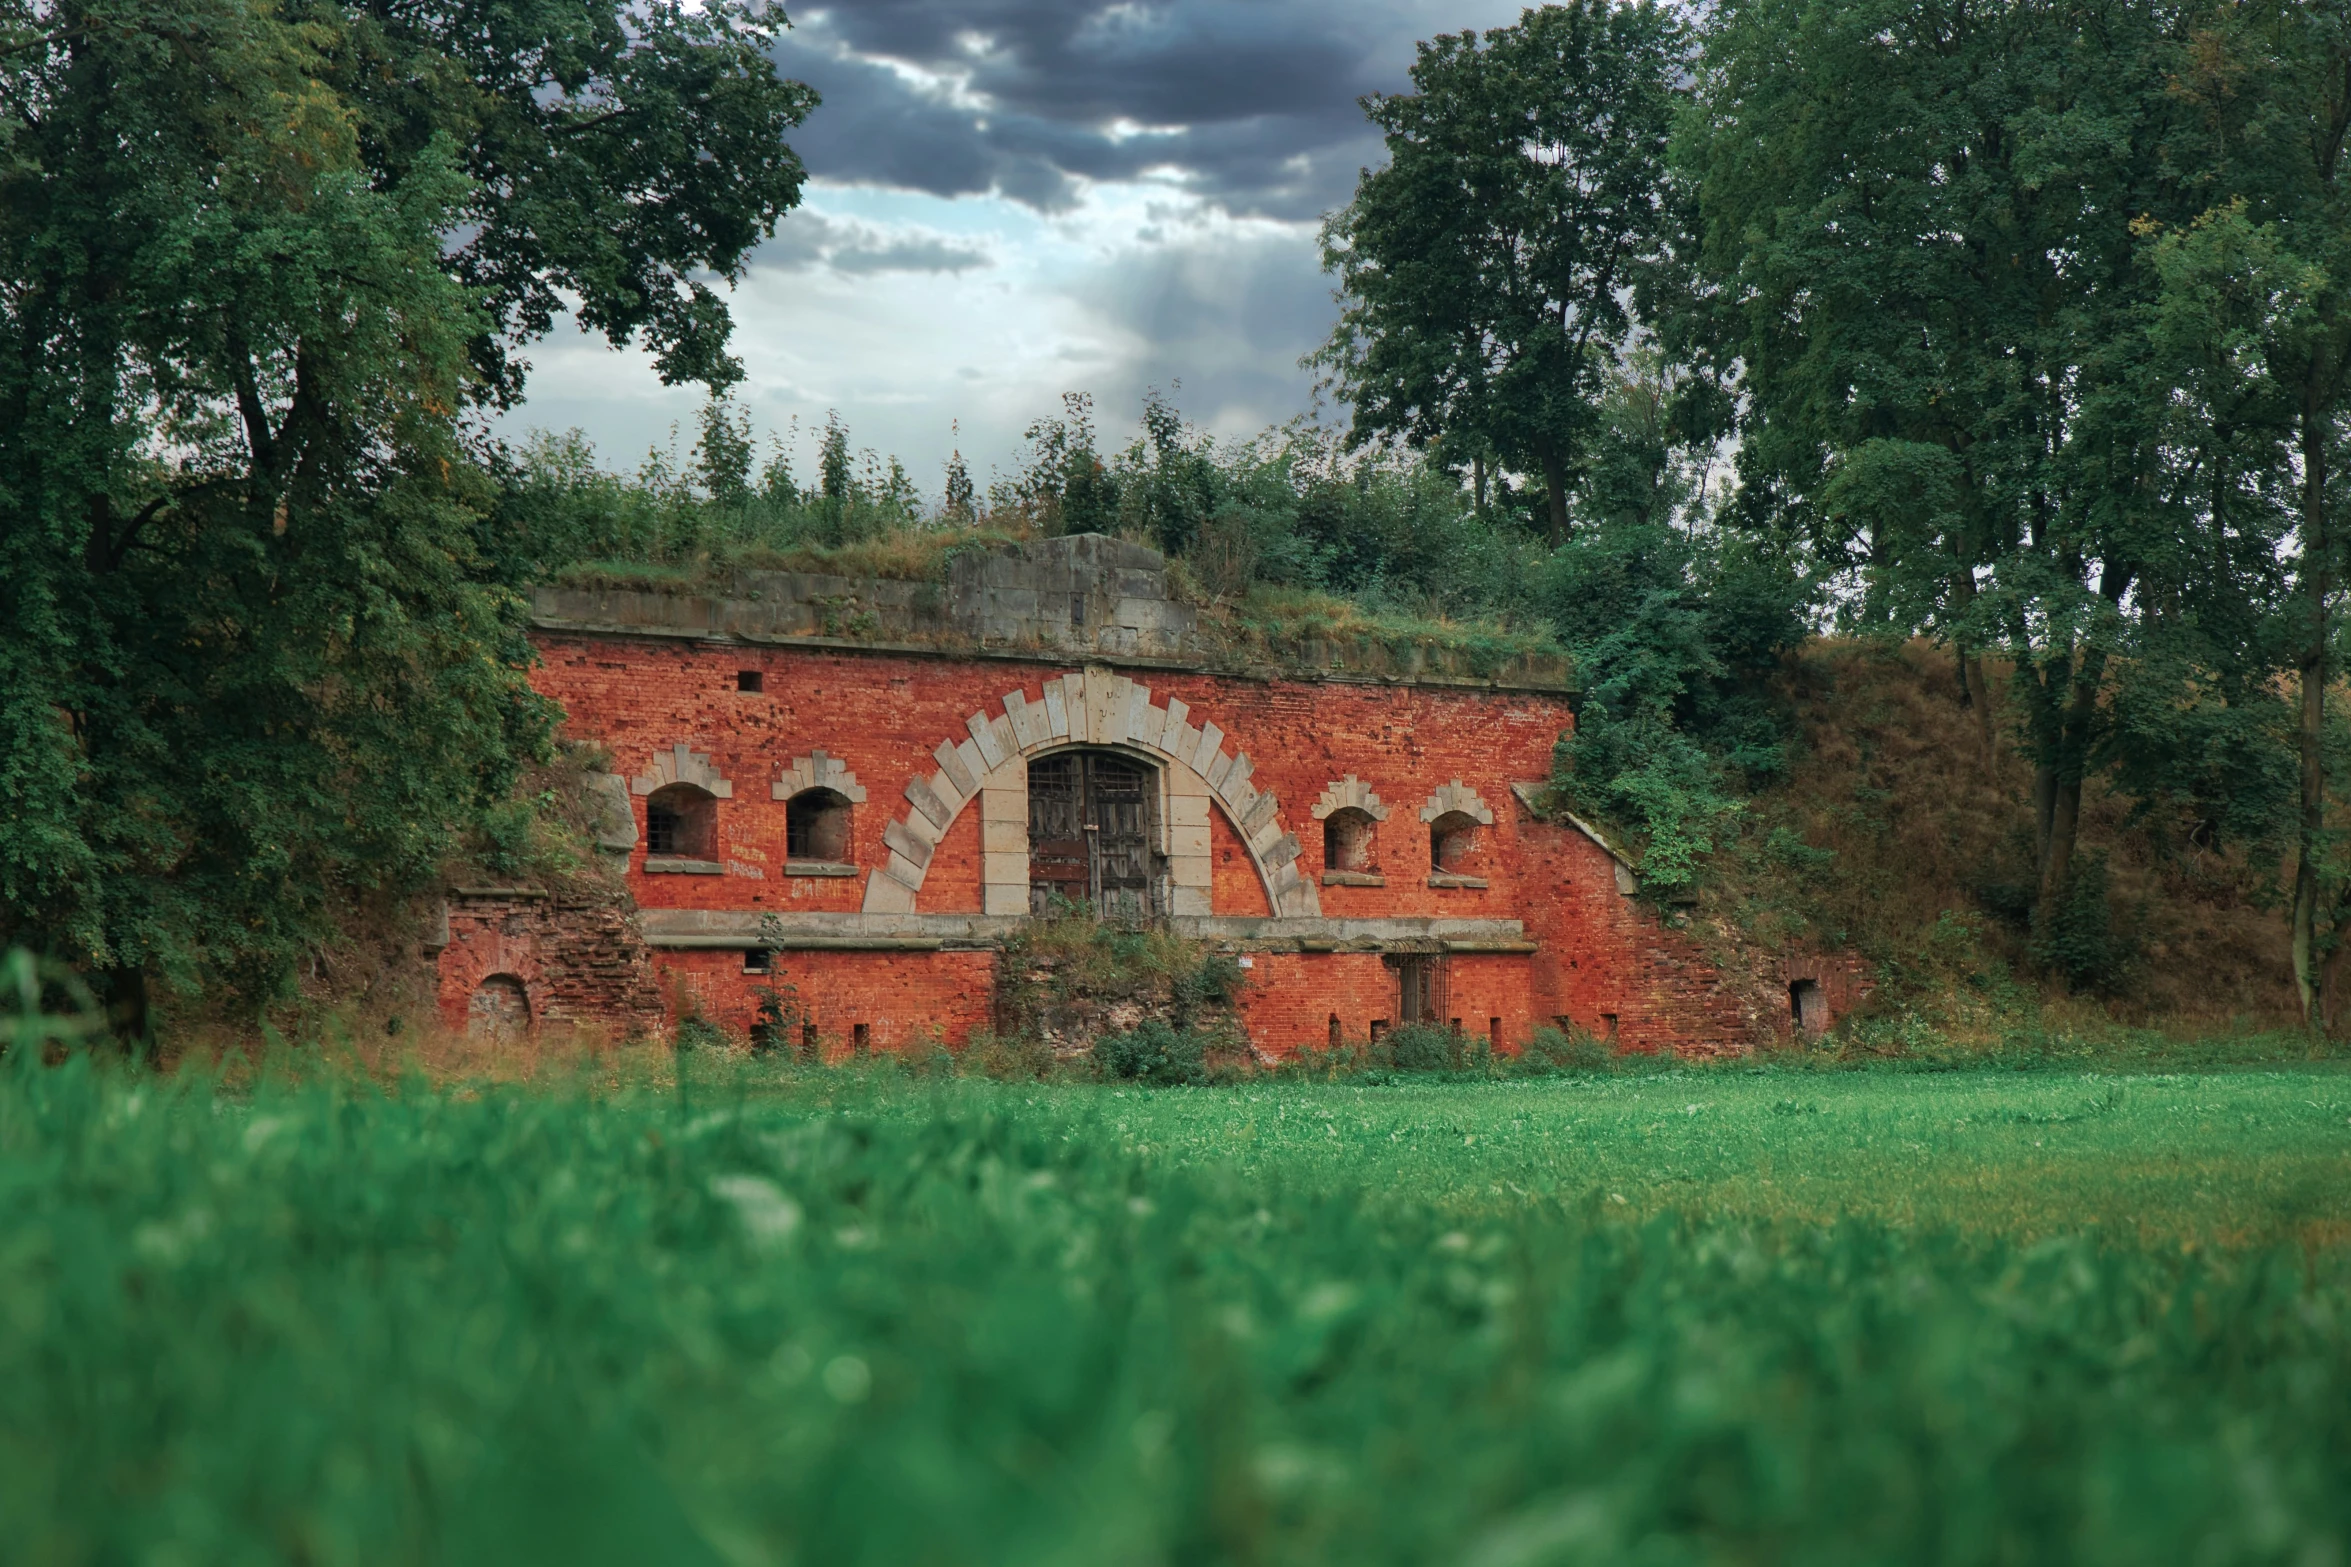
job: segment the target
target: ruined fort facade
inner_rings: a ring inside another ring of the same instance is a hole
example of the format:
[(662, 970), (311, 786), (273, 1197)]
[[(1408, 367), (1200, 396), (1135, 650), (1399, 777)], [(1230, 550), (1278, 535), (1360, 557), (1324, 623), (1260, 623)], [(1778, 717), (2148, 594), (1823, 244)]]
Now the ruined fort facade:
[(1545, 796), (1555, 745), (1572, 724), (1568, 670), (1557, 660), (1324, 639), (1247, 652), (1204, 636), (1152, 551), (1094, 535), (955, 557), (942, 584), (741, 572), (722, 594), (546, 589), (536, 599), (537, 688), (564, 707), (566, 738), (594, 746), (611, 770), (593, 775), (606, 853), (626, 861), (623, 905), (520, 888), (454, 888), (439, 957), (443, 1014), (451, 1025), (560, 1019), (657, 1028), (689, 1009), (737, 1029), (753, 1021), (763, 989), (788, 987), (798, 1014), (827, 1046), (958, 1045), (995, 1019), (999, 943), (1040, 912), (1159, 922), (1237, 955), (1244, 975), (1239, 1014), (1255, 1048), (1267, 1056), (1370, 1038), (1406, 1022), (1459, 1026), (1510, 1050), (1545, 1023), (1572, 1023), (1630, 1049), (1733, 1050), (1826, 1018), (1854, 989), (1844, 966), (1797, 963), (1762, 987), (1734, 985), (1644, 897), (1625, 859)]

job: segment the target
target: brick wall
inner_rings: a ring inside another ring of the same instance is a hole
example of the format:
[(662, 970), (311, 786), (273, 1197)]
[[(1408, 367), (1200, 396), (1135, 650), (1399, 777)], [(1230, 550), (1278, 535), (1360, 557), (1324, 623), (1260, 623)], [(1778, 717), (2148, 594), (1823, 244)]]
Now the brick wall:
[[(1213, 723), (1255, 764), (1254, 784), (1274, 794), (1326, 921), (1519, 920), (1533, 951), (1453, 952), (1449, 1014), (1515, 1048), (1535, 1027), (1564, 1018), (1637, 1050), (1718, 1051), (1743, 1048), (1787, 1030), (1784, 975), (1777, 1005), (1753, 974), (1726, 977), (1694, 942), (1619, 889), (1617, 862), (1586, 834), (1537, 819), (1510, 786), (1542, 780), (1570, 715), (1562, 695), (1446, 685), (1395, 686), (1128, 668), (1159, 705), (1181, 699), (1197, 728)], [(629, 794), (640, 841), (627, 858), (627, 891), (642, 908), (855, 916), (889, 850), (883, 835), (907, 814), (908, 783), (936, 771), (935, 747), (969, 738), (968, 718), (1001, 716), (1007, 691), (1039, 703), (1044, 685), (1079, 667), (1036, 660), (772, 646), (542, 631), (536, 685), (566, 708), (568, 736), (601, 744), (624, 779), (694, 775), (720, 781), (714, 874), (647, 874), (643, 787)], [(606, 1004), (641, 1015), (653, 969), (722, 1022), (748, 1024), (763, 977), (743, 974), (740, 950), (642, 949), (612, 920), (555, 919), (529, 954), (530, 911), (456, 915), (443, 969), (444, 1010), (462, 1020), (465, 997), (484, 974), (507, 971), (547, 989), (549, 1015)], [(991, 952), (946, 950), (790, 950), (776, 958), (828, 1036), (864, 1022), (874, 1049), (930, 1035), (956, 1045), (991, 1017)], [(1328, 1043), (1334, 1015), (1346, 1040), (1362, 1040), (1374, 1019), (1396, 1020), (1396, 978), (1377, 951), (1298, 951), (1298, 939), (1257, 942), (1241, 1014), (1260, 1050), (1277, 1054)], [(865, 798), (852, 807), (853, 877), (786, 874), (785, 807), (770, 785), (819, 750), (845, 769)], [(915, 900), (916, 916), (975, 915), (984, 909), (982, 812), (967, 805), (936, 845)], [(1210, 814), (1211, 914), (1262, 920), (1274, 912), (1247, 845), (1220, 807)], [(1378, 816), (1371, 856), (1382, 885), (1326, 885), (1320, 802), (1360, 803)], [(1462, 870), (1485, 885), (1432, 885), (1427, 810), (1489, 815)], [(1855, 970), (1816, 964), (1833, 1010), (1855, 999)], [(630, 957), (546, 954), (549, 945), (631, 947)], [(759, 675), (757, 692), (739, 690), (744, 671)], [(511, 927), (503, 950), (485, 933)]]
[(671, 986), (686, 993), (702, 1016), (741, 1032), (756, 1022), (763, 988), (774, 987), (816, 1030), (828, 1057), (850, 1049), (862, 1024), (870, 1050), (899, 1051), (933, 1041), (955, 1048), (965, 1043), (974, 1029), (987, 1027), (993, 1015), (995, 953), (977, 950), (885, 952), (819, 950), (777, 953), (771, 974), (745, 974), (743, 954), (736, 951), (664, 952), (657, 959)]
[(534, 1023), (578, 1023), (647, 1031), (664, 1026), (665, 1012), (653, 956), (626, 923), (627, 905), (616, 899), (567, 894), (486, 893), (450, 895), (448, 940), (438, 959), (438, 1004), (443, 1023), (454, 1030), (467, 1027), (469, 1001), (483, 979), (508, 974), (522, 983)]

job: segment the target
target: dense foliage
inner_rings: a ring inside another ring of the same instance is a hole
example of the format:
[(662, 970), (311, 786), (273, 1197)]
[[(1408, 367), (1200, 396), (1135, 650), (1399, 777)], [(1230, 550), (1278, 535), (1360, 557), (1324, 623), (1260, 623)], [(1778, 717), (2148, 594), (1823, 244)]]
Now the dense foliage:
[(1788, 775), (1785, 653), (1817, 628), (1947, 645), (1985, 762), (2020, 747), (2033, 779), (2014, 815), (2033, 862), (1991, 901), (2029, 922), (2040, 967), (2086, 985), (2112, 950), (2099, 844), (2076, 850), (2096, 782), (2207, 848), (2293, 864), (2293, 961), (2312, 1023), (2351, 914), (2351, 840), (2339, 826), (2351, 731), (2339, 710), (2351, 359), (2351, 217), (2340, 166), (2351, 132), (2351, 0), (1731, 0), (1700, 10), (1579, 0), (1420, 46), (1408, 90), (1365, 101), (1389, 153), (1322, 230), (1341, 311), (1320, 363), (1350, 422), (1210, 441), (1156, 393), (1124, 441), (1074, 392), (988, 483), (956, 453), (938, 494), (829, 418), (804, 475), (721, 394), (689, 443), (622, 477), (571, 436), (495, 447), (462, 420), (521, 395), (524, 346), (563, 309), (720, 395), (735, 376), (719, 292), (798, 194), (803, 171), (781, 138), (815, 103), (762, 52), (780, 17), (751, 6), (241, 4), (173, 11), (23, 0), (0, 13), (0, 630), (0, 933), (69, 959), (133, 1016), (151, 973), (269, 993), (356, 895), (417, 885), (465, 834), (494, 826), (547, 724), (523, 682), (518, 589), (569, 573), (677, 573), (812, 552), (848, 569), (931, 575), (951, 548), (992, 538), (1110, 529), (1164, 549), (1204, 600), (1243, 615), (1303, 601), (1565, 645), (1582, 692), (1555, 778), (1560, 802), (1621, 833), (1651, 891), (1679, 901), (1714, 874), (1759, 788)]
[(137, 1031), (150, 973), (270, 994), (352, 898), (428, 877), (460, 833), (502, 809), (519, 765), (544, 745), (548, 717), (528, 690), (515, 575), (490, 538), (496, 493), (459, 422), (462, 409), (519, 395), (522, 346), (566, 303), (618, 342), (642, 338), (668, 377), (727, 382), (726, 309), (707, 279), (736, 277), (750, 248), (797, 199), (802, 170), (780, 138), (814, 100), (777, 76), (763, 49), (778, 22), (729, 5), (245, 3), (18, 0), (0, 8), (0, 740), (0, 934), (80, 964)]
[[(2122, 1080), (1674, 1077), (1534, 1086), (1159, 1092), (809, 1082), (783, 1096), (726, 1080), (611, 1096), (271, 1084), (233, 1102), (190, 1080), (27, 1068), (24, 1050), (0, 1066), (0, 1165), (16, 1238), (0, 1261), (1, 1520), (27, 1563), (151, 1556), (348, 1563), (512, 1561), (1686, 1561), (1787, 1558), (1955, 1563), (2329, 1560), (2351, 1534), (2351, 1304), (2339, 1249), (2269, 1248), (2342, 1221), (2340, 1080), (2312, 1077)], [(1819, 1219), (1841, 1201), (1926, 1225)], [(2093, 1212), (2118, 1224), (2105, 1238), (2047, 1236)], [(1812, 1176), (1758, 1184), (1758, 1165)]]

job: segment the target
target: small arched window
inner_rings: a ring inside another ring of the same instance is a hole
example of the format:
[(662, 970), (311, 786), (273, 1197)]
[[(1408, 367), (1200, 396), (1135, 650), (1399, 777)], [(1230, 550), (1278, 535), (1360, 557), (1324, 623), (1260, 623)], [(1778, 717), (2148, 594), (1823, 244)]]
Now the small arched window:
[(674, 783), (656, 790), (647, 798), (646, 849), (651, 857), (708, 860), (716, 858), (716, 797), (694, 784)]
[(840, 864), (851, 861), (851, 800), (830, 788), (814, 788), (795, 794), (786, 805), (786, 849), (788, 861)]
[(1376, 821), (1367, 811), (1348, 806), (1335, 811), (1324, 819), (1324, 863), (1327, 871), (1369, 874), (1376, 871), (1375, 840)]
[(1434, 873), (1445, 875), (1472, 875), (1478, 844), (1479, 820), (1465, 812), (1453, 811), (1436, 817), (1430, 824), (1431, 868)]

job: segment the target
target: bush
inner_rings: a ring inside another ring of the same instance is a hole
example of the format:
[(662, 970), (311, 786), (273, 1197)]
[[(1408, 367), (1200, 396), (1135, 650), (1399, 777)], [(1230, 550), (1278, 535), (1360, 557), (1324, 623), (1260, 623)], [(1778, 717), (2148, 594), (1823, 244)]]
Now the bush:
[(1207, 1036), (1193, 1029), (1181, 1029), (1153, 1018), (1126, 1032), (1106, 1035), (1097, 1041), (1093, 1054), (1098, 1068), (1105, 1077), (1162, 1086), (1191, 1086), (1208, 1081)]
[(698, 1053), (729, 1053), (733, 1043), (724, 1029), (706, 1018), (696, 1015), (681, 1019), (673, 1036), (673, 1047), (679, 1054)]
[(1615, 1070), (1620, 1056), (1610, 1044), (1581, 1029), (1563, 1030), (1549, 1027), (1539, 1028), (1513, 1064), (1517, 1075), (1536, 1077), (1555, 1075), (1588, 1075)]
[(981, 1076), (998, 1081), (1042, 1081), (1054, 1075), (1058, 1060), (1050, 1044), (1034, 1035), (1017, 1034), (1007, 1035), (989, 1031), (973, 1032), (963, 1051), (960, 1064), (964, 1074)]
[(1451, 1030), (1432, 1024), (1412, 1024), (1399, 1027), (1386, 1037), (1386, 1048), (1394, 1068), (1402, 1072), (1440, 1072), (1458, 1070), (1462, 1064), (1464, 1040)]

